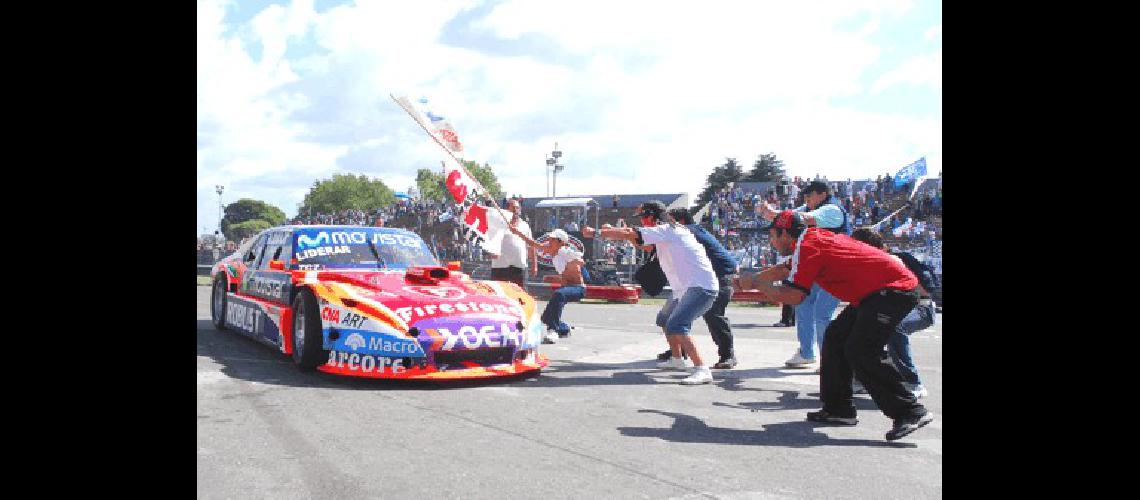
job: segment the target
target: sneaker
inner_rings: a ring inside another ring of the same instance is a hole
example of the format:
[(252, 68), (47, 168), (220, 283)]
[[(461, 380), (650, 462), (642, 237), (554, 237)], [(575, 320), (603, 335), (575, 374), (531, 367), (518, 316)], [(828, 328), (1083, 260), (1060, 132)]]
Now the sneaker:
[(795, 355), (785, 363), (787, 367), (796, 368), (800, 368), (807, 367), (807, 365), (812, 365), (818, 362), (814, 359), (810, 359), (801, 357), (801, 352), (798, 348)]
[(813, 412), (809, 412), (807, 415), (807, 420), (813, 422), (852, 426), (856, 425), (858, 421), (857, 418), (851, 417), (841, 417), (833, 415), (824, 410)]
[(737, 365), (737, 361), (734, 356), (730, 356), (725, 358), (721, 358), (717, 363), (712, 366), (713, 369), (732, 369)]
[(774, 327), (788, 327), (792, 325), (782, 322), (778, 322), (772, 325)]
[(558, 333), (558, 337), (561, 338), (568, 338), (576, 327), (572, 326), (571, 325), (569, 331), (568, 329), (565, 333), (559, 332)]
[(657, 363), (657, 367), (663, 369), (668, 369), (684, 371), (688, 369), (689, 365), (684, 359), (680, 358), (675, 358), (671, 357), (670, 359), (662, 362)]
[[(657, 356), (657, 361), (665, 361), (669, 360), (672, 356), (671, 350), (667, 350)], [(682, 359), (688, 359), (687, 354), (682, 351)]]
[(852, 384), (852, 389), (854, 394), (868, 394), (868, 392), (861, 382), (854, 380)]
[(555, 331), (548, 329), (546, 333), (543, 338), (542, 343), (545, 344), (555, 344), (558, 337)]
[(908, 389), (914, 394), (916, 400), (923, 397), (928, 396), (928, 391), (922, 384), (918, 384), (913, 387)]
[(896, 419), (891, 430), (886, 433), (886, 440), (891, 441), (897, 440), (911, 433), (920, 428), (925, 426), (934, 420), (934, 413), (929, 411), (919, 417), (913, 417)]
[(697, 367), (689, 377), (682, 379), (681, 384), (686, 385), (710, 384), (713, 380), (710, 369), (707, 367)]

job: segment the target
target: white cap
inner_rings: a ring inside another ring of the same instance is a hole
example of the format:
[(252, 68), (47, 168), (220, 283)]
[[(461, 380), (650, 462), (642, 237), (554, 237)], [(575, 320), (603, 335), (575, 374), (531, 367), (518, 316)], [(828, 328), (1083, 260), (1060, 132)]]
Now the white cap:
[(565, 243), (569, 241), (569, 236), (564, 230), (560, 229), (555, 229), (549, 233), (548, 233), (550, 237), (557, 239)]

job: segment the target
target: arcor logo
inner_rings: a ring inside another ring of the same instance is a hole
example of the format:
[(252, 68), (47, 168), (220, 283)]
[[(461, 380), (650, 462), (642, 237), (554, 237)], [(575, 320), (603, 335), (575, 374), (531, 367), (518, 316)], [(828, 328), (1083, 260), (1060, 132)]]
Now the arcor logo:
[(346, 346), (352, 348), (354, 351), (365, 347), (366, 342), (362, 335), (355, 333), (351, 333), (346, 339), (344, 343)]

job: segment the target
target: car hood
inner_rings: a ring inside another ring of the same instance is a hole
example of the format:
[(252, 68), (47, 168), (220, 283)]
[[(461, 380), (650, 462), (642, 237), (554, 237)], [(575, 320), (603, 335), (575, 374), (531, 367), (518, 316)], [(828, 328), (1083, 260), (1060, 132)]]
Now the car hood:
[(487, 323), (510, 323), (525, 326), (534, 313), (534, 299), (512, 283), (474, 281), (462, 273), (452, 273), (448, 279), (429, 282), (411, 279), (402, 271), (331, 270), (297, 272), (297, 284), (307, 284), (322, 300), (359, 310), (402, 331), (425, 325), (446, 324), (449, 319)]

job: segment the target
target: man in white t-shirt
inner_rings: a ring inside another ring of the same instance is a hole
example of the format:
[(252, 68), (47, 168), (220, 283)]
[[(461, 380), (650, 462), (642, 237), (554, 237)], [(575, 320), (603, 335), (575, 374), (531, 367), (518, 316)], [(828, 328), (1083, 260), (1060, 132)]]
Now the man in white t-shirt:
[(543, 312), (541, 318), (547, 329), (543, 342), (550, 344), (555, 343), (555, 333), (559, 339), (569, 337), (572, 327), (561, 320), (561, 314), (566, 303), (580, 301), (585, 295), (584, 281), (581, 271), (584, 260), (581, 254), (568, 245), (569, 236), (563, 229), (556, 229), (550, 232), (546, 242), (541, 244), (522, 233), (518, 228), (512, 227), (511, 231), (528, 245), (547, 255), (551, 255), (553, 265), (560, 275), (560, 287), (554, 291), (549, 302)]
[[(509, 281), (514, 283), (525, 290), (526, 286), (525, 271), (527, 267), (528, 253), (531, 264), (531, 276), (537, 276), (537, 264), (533, 248), (529, 248), (524, 240), (512, 232), (504, 236), (502, 243), (501, 254), (496, 255), (489, 252), (485, 252), (492, 258), (491, 269), (491, 279), (499, 281)], [(517, 229), (529, 239), (532, 235), (530, 226), (521, 216), (521, 206), (517, 199), (510, 199), (507, 203), (507, 209), (514, 215), (508, 224)]]
[[(683, 370), (688, 366), (682, 358), (682, 350), (693, 362), (693, 373), (680, 382), (686, 385), (705, 384), (713, 381), (710, 368), (706, 366), (689, 334), (693, 320), (704, 315), (712, 306), (718, 295), (720, 286), (716, 274), (704, 248), (688, 228), (678, 223), (666, 214), (664, 205), (658, 201), (652, 201), (641, 205), (642, 228), (615, 228), (605, 225), (597, 232), (602, 238), (626, 240), (639, 245), (655, 245), (660, 265), (673, 290), (672, 295), (657, 316), (657, 325), (663, 328), (672, 353), (670, 360), (659, 362), (658, 368)], [(596, 231), (588, 226), (582, 229), (584, 237), (593, 237)]]

